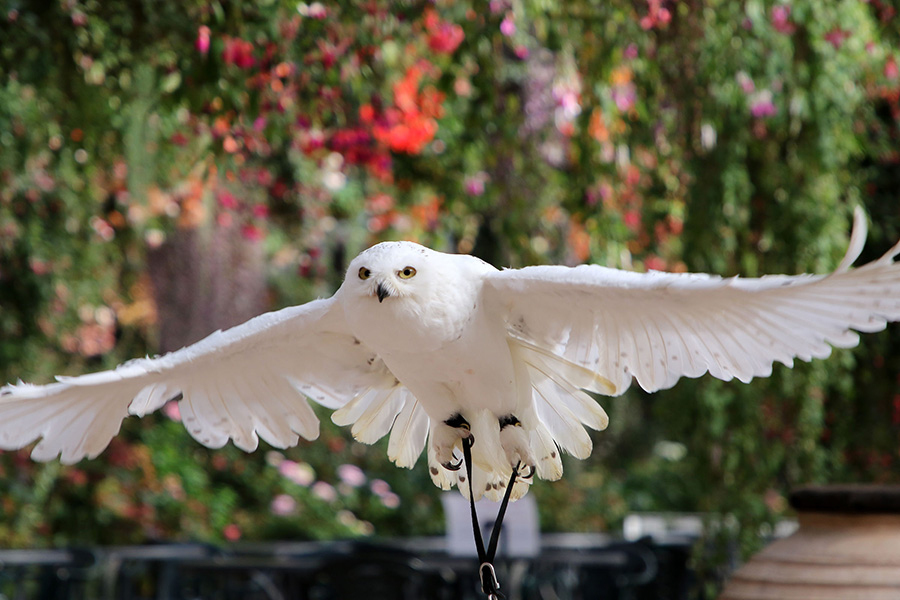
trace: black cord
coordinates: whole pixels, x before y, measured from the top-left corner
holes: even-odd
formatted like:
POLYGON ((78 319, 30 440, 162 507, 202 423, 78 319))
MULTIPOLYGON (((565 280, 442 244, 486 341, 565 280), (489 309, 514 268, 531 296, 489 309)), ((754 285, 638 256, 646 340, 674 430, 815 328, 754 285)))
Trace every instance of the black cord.
POLYGON ((487 551, 485 548, 475 505, 472 471, 473 471, 471 454, 472 440, 471 436, 462 439, 463 452, 470 491, 469 497, 474 537, 479 560, 479 577, 481 581, 482 591, 488 596, 489 600, 497 600, 505 597, 498 591, 500 586, 497 580, 493 562, 495 558, 504 516, 508 506, 513 487, 517 478, 519 465, 513 469, 508 485, 492 530, 487 551))

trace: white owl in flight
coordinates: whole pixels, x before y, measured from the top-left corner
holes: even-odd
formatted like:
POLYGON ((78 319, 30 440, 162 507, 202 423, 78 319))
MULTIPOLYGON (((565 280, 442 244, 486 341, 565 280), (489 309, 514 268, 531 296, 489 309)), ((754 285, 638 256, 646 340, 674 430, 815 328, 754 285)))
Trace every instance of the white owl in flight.
MULTIPOLYGON (((185 427, 198 442, 216 449, 231 439, 241 450, 254 451, 260 438, 281 449, 318 436, 319 423, 307 400, 332 408, 335 423, 351 426, 355 439, 369 444, 389 434, 388 456, 399 466, 412 468, 426 446, 429 471, 436 486, 495 499, 502 495, 513 468, 521 462, 524 474, 554 480, 562 476, 561 450, 583 460, 593 448, 585 427, 601 431, 609 423, 605 411, 586 391, 612 396, 622 394, 634 380, 647 392, 671 387, 681 377, 697 377, 705 373, 724 380, 769 376, 775 360, 792 367, 794 358, 828 357, 832 346, 851 347, 858 343, 856 331, 873 332, 900 318, 900 266, 894 263, 900 243, 877 261, 851 270, 865 241, 865 219, 858 209, 849 249, 838 269, 830 275, 768 276, 757 279, 723 278, 703 274, 637 273, 590 265, 576 267, 544 266, 499 270, 473 256, 444 254, 410 242, 386 242, 367 249, 351 262, 343 283, 334 296, 262 315, 166 356, 133 360, 111 371, 64 378, 43 387, 21 383, 0 389, 0 449, 18 449, 38 439, 32 458, 70 463, 102 453, 128 414, 142 416, 177 398, 185 427), (461 471, 461 439, 473 436, 473 482, 461 471)), ((512 498, 525 495, 532 478, 516 481, 512 498)))

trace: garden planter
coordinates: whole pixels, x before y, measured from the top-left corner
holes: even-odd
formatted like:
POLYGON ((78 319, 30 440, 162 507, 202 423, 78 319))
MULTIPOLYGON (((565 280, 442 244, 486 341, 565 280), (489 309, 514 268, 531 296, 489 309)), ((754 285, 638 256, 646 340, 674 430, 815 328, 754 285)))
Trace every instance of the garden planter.
POLYGON ((900 600, 900 486, 826 486, 800 489, 791 496, 791 504, 798 512, 799 528, 795 533, 768 546, 737 571, 728 582, 718 600, 900 600))

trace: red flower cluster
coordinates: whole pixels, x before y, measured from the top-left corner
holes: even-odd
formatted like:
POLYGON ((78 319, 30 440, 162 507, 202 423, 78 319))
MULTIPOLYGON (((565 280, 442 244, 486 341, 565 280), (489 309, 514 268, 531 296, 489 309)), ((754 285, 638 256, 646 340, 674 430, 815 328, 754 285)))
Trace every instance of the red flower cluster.
POLYGON ((382 115, 376 115, 374 110, 369 104, 360 108, 360 117, 363 123, 371 125, 374 138, 394 151, 398 153, 419 154, 427 144, 433 140, 438 128, 437 119, 443 115, 443 106, 444 94, 430 85, 419 91, 419 85, 424 71, 418 65, 408 69, 404 77, 393 86, 394 106, 387 108, 382 115))
POLYGON ((247 69, 255 66, 255 60, 253 56, 253 46, 251 42, 238 38, 233 38, 229 37, 225 39, 225 46, 222 53, 222 60, 227 64, 232 64, 242 69, 247 69))
POLYGON ((656 27, 663 28, 671 21, 671 13, 669 9, 663 6, 663 0, 648 0, 648 14, 640 19, 640 25, 642 29, 649 30, 656 27))
POLYGON ((428 33, 428 45, 431 50, 438 53, 452 54, 462 42, 465 36, 462 27, 456 24, 442 21, 434 9, 428 8, 425 12, 424 21, 426 29, 428 33))

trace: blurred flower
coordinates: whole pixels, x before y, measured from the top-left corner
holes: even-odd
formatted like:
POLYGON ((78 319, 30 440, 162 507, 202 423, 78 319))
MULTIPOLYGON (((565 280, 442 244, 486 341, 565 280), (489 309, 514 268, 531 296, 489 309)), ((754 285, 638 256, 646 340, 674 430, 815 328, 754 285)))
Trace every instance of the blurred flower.
POLYGON ((743 92, 746 94, 749 94, 755 91, 755 85, 753 81, 749 75, 744 71, 739 71, 736 75, 736 79, 743 92))
POLYGON ((477 177, 467 177, 463 185, 468 195, 473 196, 481 196, 484 192, 484 179, 477 177))
POLYGON ((642 223, 641 213, 637 210, 628 210, 623 215, 623 220, 627 228, 635 233, 640 230, 642 223))
POLYGON ((485 188, 485 184, 489 177, 485 171, 480 171, 474 175, 466 177, 464 183, 464 187, 466 194, 477 197, 483 195, 485 188))
POLYGON ((351 464, 342 464, 337 468, 337 473, 342 482, 352 487, 359 487, 365 484, 367 479, 366 475, 358 466, 351 464))
POLYGON ((418 154, 433 140, 438 128, 436 119, 443 116, 443 105, 444 95, 431 85, 419 91, 419 83, 423 74, 422 67, 412 66, 406 72, 403 78, 393 85, 394 99, 394 106, 385 110, 384 115, 374 123, 373 134, 376 139, 385 144, 394 152, 412 154, 418 154))
POLYGON ((710 123, 705 123, 701 125, 701 145, 704 150, 709 150, 715 147, 717 142, 717 133, 715 128, 710 123))
POLYGON ((639 53, 638 46, 634 43, 629 43, 625 49, 623 54, 626 59, 634 59, 638 57, 639 53))
POLYGON ((886 59, 884 69, 884 76, 889 80, 894 80, 900 78, 900 69, 898 69, 898 65, 895 57, 892 55, 886 59))
POLYGON ((613 86, 611 90, 611 97, 620 112, 627 112, 635 106, 636 102, 637 92, 636 87, 633 82, 627 81, 613 86))
POLYGON ((662 6, 662 0, 648 0, 648 14, 640 19, 640 26, 646 30, 667 25, 671 19, 671 12, 666 8, 662 6))
POLYGON ((771 21, 774 29, 781 33, 788 34, 792 34, 795 32, 796 28, 795 24, 790 21, 791 6, 779 5, 773 7, 771 10, 771 21))
POLYGON ((381 479, 373 479, 370 484, 370 490, 375 494, 380 497, 386 494, 391 493, 391 489, 390 484, 385 481, 381 479))
POLYGON ((330 191, 338 191, 346 185, 346 175, 339 171, 327 170, 323 172, 321 180, 324 187, 330 191))
POLYGON ((196 48, 202 55, 206 55, 208 53, 210 46, 210 28, 204 25, 199 27, 195 44, 196 48))
POLYGON ((297 502, 292 496, 285 494, 279 494, 273 498, 270 507, 271 512, 276 515, 282 516, 286 516, 294 513, 297 507, 297 502))
POLYGON ((260 242, 264 237, 264 233, 261 228, 253 224, 246 224, 241 227, 241 234, 244 239, 251 242, 260 242))
POLYGON ((226 190, 221 190, 217 195, 218 202, 221 207, 229 210, 233 210, 238 208, 238 201, 233 194, 226 190))
POLYGON ((170 419, 177 422, 181 422, 180 406, 178 401, 173 400, 166 403, 163 408, 163 413, 170 419))
POLYGON ((509 10, 511 6, 510 0, 490 0, 489 5, 490 12, 493 14, 498 14, 501 12, 509 10))
POLYGON ((336 489, 328 483, 323 481, 317 481, 311 488, 312 493, 317 497, 327 502, 332 502, 336 500, 338 496, 336 489))
POLYGON ((452 23, 441 20, 436 11, 432 8, 426 8, 424 19, 426 29, 428 32, 428 44, 430 49, 437 53, 452 54, 465 38, 463 28, 457 24, 452 23))
POLYGON ((227 64, 232 64, 242 69, 246 69, 255 65, 255 60, 252 55, 253 45, 248 41, 237 38, 229 37, 225 39, 225 46, 222 53, 222 60, 227 64))
POLYGON ((327 14, 327 9, 322 3, 318 2, 314 2, 309 5, 307 15, 311 18, 320 20, 326 18, 327 14))
POLYGON ((308 486, 315 480, 315 473, 311 466, 304 462, 300 463, 290 460, 284 459, 278 465, 279 473, 297 485, 308 486))
POLYGON ((393 509, 398 508, 401 502, 400 497, 396 494, 392 492, 388 492, 380 497, 383 505, 388 508, 393 509))
POLYGON ((226 539, 231 542, 236 541, 241 538, 242 534, 240 527, 233 523, 226 526, 223 530, 223 534, 226 539))
POLYGON ((837 50, 841 47, 844 41, 850 37, 850 32, 839 27, 835 27, 825 34, 824 38, 837 50))
POLYGON ((761 118, 773 116, 777 113, 776 108, 773 102, 773 96, 770 90, 765 89, 755 93, 751 98, 750 103, 750 111, 752 116, 756 118, 761 118))
POLYGON ((516 27, 513 16, 513 12, 507 12, 503 20, 500 25, 500 30, 503 35, 507 37, 510 37, 516 33, 516 27))

